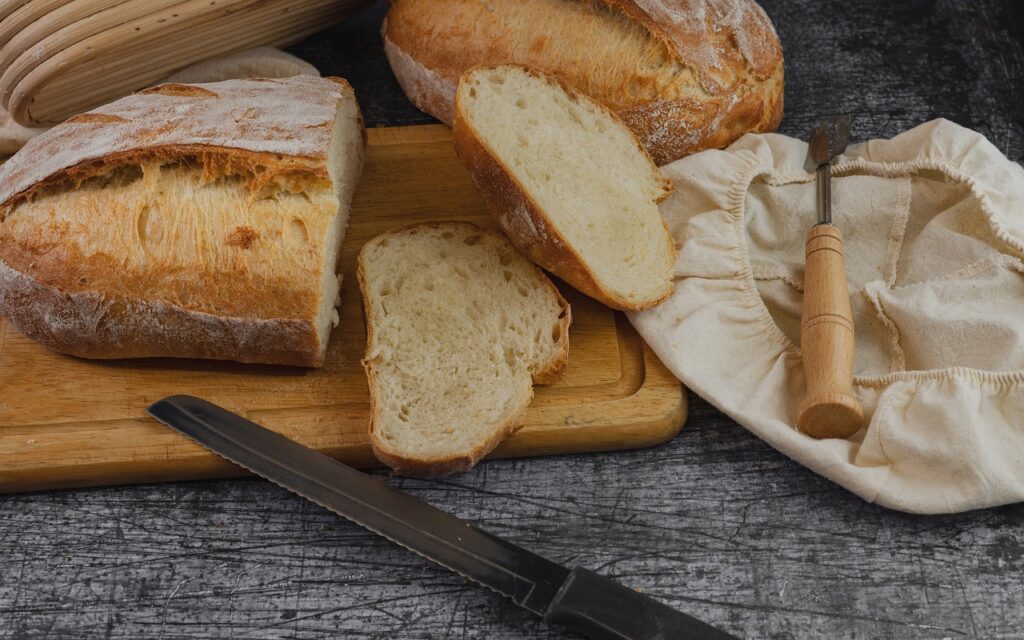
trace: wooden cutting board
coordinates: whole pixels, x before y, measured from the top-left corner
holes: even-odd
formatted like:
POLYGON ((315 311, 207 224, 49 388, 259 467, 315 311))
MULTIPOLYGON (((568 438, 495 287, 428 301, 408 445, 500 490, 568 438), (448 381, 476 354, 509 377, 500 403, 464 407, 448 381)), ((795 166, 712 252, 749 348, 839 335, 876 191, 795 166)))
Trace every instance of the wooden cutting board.
MULTIPOLYGON (((367 160, 341 256, 343 279, 341 323, 332 335, 326 365, 320 370, 190 360, 156 359, 121 361, 88 361, 52 353, 30 341, 4 320, 0 320, 0 488, 1 492, 245 475, 243 471, 150 419, 143 411, 150 403, 170 394, 193 394, 213 401, 314 448, 360 467, 378 466, 368 444, 368 393, 361 360, 366 334, 353 267, 361 244, 387 229, 420 221, 459 220, 496 228, 453 150, 448 127, 436 126, 370 129, 367 160)), ((496 457, 528 456, 638 448, 662 443, 676 434, 686 418, 686 399, 681 385, 646 347, 621 313, 614 312, 558 282, 573 309, 569 365, 562 381, 550 387, 538 387, 523 428, 491 454, 496 457)))

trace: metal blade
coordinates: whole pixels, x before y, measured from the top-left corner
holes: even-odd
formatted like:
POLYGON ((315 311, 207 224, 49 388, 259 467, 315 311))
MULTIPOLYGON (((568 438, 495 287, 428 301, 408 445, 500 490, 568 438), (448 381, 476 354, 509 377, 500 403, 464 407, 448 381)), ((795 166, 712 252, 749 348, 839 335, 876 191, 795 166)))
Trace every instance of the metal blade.
POLYGON ((150 415, 223 457, 327 509, 383 536, 505 596, 538 615, 542 615, 569 574, 568 569, 491 535, 357 470, 204 400, 189 396, 172 396, 150 405, 150 415))
POLYGON ((843 153, 848 145, 851 121, 851 116, 845 114, 828 118, 812 131, 808 148, 808 155, 805 170, 816 172, 817 185, 818 224, 832 224, 831 205, 831 160, 843 153))
POLYGON ((828 118, 812 131, 809 143, 808 156, 806 167, 808 171, 813 171, 822 165, 828 163, 837 156, 844 152, 849 142, 851 115, 845 114, 828 118))

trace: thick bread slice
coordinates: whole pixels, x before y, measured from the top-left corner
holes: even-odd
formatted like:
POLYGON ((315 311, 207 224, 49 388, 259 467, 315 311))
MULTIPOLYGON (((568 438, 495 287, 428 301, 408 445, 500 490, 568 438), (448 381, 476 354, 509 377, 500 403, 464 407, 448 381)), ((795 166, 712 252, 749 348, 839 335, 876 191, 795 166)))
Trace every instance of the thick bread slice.
POLYGON ((459 77, 476 65, 523 64, 560 77, 617 113, 660 165, 701 149, 724 147, 747 132, 776 130, 783 112, 783 62, 781 45, 769 18, 754 0, 451 0, 394 0, 383 27, 384 50, 401 87, 419 108, 450 124, 454 117, 454 98, 459 77))
POLYGON ((309 366, 322 365, 339 294, 335 268, 353 193, 361 172, 364 142, 360 112, 351 88, 344 80, 299 76, 276 80, 236 80, 202 85, 164 84, 70 119, 36 138, 0 168, 0 312, 28 336, 53 349, 78 356, 100 358, 155 356, 194 357, 309 366))
POLYGON ((652 307, 671 295, 675 246, 656 205, 671 192, 671 183, 665 179, 629 129, 609 110, 552 77, 517 65, 476 68, 464 75, 457 92, 454 128, 455 147, 506 234, 523 254, 587 294, 616 309, 637 310, 652 307))
POLYGON ((437 475, 468 469, 521 426, 520 420, 532 398, 532 383, 548 384, 560 378, 568 357, 569 306, 545 275, 521 256, 503 237, 467 223, 421 224, 383 234, 367 243, 360 252, 358 274, 367 320, 367 348, 363 363, 367 371, 371 402, 370 438, 376 456, 400 474, 437 475))

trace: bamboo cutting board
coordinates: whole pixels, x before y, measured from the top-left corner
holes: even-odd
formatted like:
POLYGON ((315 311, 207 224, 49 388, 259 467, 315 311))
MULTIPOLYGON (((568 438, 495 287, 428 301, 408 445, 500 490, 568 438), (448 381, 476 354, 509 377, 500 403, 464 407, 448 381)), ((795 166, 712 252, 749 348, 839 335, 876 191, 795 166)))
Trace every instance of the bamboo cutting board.
MULTIPOLYGON (((189 360, 159 359, 115 361, 88 361, 55 354, 26 339, 5 320, 0 320, 0 488, 1 492, 245 475, 243 471, 150 419, 143 411, 153 401, 171 394, 199 395, 341 460, 362 467, 377 466, 368 442, 368 390, 360 360, 365 344, 365 330, 354 268, 358 251, 364 242, 387 229, 420 221, 459 220, 495 228, 460 161, 454 156, 449 129, 439 125, 369 130, 367 161, 340 258, 343 281, 341 323, 332 334, 326 365, 320 370, 189 360)), ((558 282, 572 309, 569 365, 562 381, 550 387, 538 387, 523 428, 499 447, 491 456, 510 457, 637 448, 661 443, 677 434, 686 416, 684 390, 644 344, 623 317, 558 282)))

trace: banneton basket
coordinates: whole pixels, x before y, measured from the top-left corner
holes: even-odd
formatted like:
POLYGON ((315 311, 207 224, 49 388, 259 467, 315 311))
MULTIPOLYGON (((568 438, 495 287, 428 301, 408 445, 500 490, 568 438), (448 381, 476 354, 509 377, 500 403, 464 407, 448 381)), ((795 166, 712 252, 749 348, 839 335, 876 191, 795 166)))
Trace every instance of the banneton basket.
POLYGON ((347 17, 368 4, 369 0, 33 0, 19 3, 15 0, 0 7, 0 97, 13 118, 25 126, 54 125, 70 116, 154 84, 179 69, 196 62, 258 46, 288 46, 347 17))

